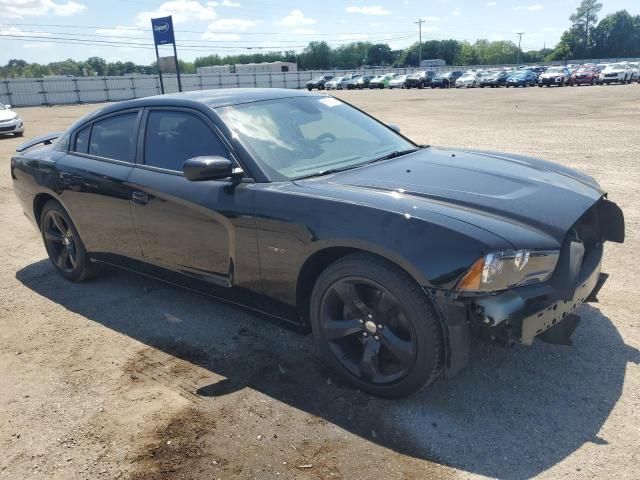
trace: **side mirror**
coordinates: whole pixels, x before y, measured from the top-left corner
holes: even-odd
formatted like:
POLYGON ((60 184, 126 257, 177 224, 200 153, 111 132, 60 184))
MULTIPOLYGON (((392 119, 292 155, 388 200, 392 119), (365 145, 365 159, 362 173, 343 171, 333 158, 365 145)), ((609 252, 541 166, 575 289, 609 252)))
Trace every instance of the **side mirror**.
POLYGON ((5 104, 5 106, 7 109, 11 109, 12 107, 13 106, 9 104, 5 104))
POLYGON ((229 159, 218 156, 201 156, 186 160, 183 165, 183 171, 184 175, 188 180, 193 181, 218 180, 233 177, 240 177, 243 173, 242 169, 238 168, 233 169, 233 163, 229 159))
POLYGON ((402 132, 401 131, 400 127, 394 124, 387 124, 387 127, 393 130, 398 133, 402 132))

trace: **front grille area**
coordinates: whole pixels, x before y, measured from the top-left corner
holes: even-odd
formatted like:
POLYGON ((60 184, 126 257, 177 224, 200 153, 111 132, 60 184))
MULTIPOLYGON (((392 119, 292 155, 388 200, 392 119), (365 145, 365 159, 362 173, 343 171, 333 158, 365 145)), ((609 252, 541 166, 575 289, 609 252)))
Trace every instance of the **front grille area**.
POLYGON ((9 127, 0 127, 0 132, 2 132, 13 131, 15 128, 15 126, 11 126, 9 127))

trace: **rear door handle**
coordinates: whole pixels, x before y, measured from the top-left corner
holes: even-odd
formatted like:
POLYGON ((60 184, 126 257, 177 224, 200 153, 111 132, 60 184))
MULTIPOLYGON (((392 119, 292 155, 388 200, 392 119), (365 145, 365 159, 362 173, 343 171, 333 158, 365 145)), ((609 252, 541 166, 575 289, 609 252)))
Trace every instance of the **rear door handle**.
POLYGON ((138 191, 134 191, 132 194, 132 201, 139 204, 143 205, 148 203, 149 198, 147 193, 138 191))

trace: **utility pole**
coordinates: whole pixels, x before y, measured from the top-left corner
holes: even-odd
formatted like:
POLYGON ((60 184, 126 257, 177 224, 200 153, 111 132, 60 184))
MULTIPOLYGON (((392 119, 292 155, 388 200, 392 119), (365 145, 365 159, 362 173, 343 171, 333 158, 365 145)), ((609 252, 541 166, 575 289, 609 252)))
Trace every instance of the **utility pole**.
POLYGON ((585 44, 587 55, 588 57, 589 55, 590 50, 589 37, 589 23, 591 8, 588 8, 586 14, 586 39, 585 44))
POLYGON ((521 39, 525 32, 519 32, 515 34, 519 36, 518 48, 517 57, 516 67, 519 67, 520 61, 521 43, 521 39))
POLYGON ((425 20, 421 19, 420 19, 416 22, 413 23, 418 24, 419 28, 419 61, 418 66, 419 68, 422 60, 422 47, 421 32, 421 28, 422 24, 426 22, 425 20))

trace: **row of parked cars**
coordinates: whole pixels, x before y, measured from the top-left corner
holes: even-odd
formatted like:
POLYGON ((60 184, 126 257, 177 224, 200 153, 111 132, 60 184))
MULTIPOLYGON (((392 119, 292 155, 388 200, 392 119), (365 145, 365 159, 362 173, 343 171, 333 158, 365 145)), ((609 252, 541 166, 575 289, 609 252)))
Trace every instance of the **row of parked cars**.
POLYGON ((420 71, 405 75, 397 73, 385 73, 376 76, 372 75, 354 74, 336 77, 329 75, 324 75, 307 82, 306 86, 308 90, 318 89, 323 90, 404 88, 473 88, 478 87, 482 88, 544 86, 564 86, 585 85, 640 82, 640 63, 624 62, 607 64, 593 64, 558 66, 524 66, 514 69, 501 68, 488 70, 451 71, 439 73, 428 71, 420 71))

